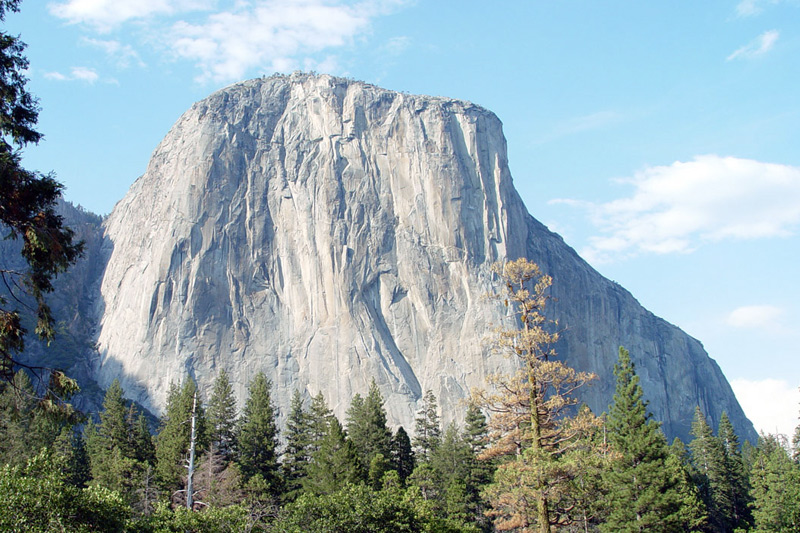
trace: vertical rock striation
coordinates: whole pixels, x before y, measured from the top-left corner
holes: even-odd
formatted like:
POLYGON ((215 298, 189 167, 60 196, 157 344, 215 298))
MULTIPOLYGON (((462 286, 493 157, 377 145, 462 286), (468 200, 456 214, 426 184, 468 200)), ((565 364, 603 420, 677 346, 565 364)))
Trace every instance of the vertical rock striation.
POLYGON ((240 82, 197 103, 181 117, 155 151, 147 169, 106 220, 105 270, 97 299, 99 359, 95 377, 105 386, 118 376, 129 395, 158 412, 163 407, 170 382, 192 374, 206 391, 220 368, 228 370, 241 402, 251 376, 262 370, 272 379, 278 405, 285 414, 294 388, 311 396, 321 390, 340 417, 355 393, 364 393, 373 378, 383 392, 391 422, 411 427, 423 392, 431 388, 440 400, 445 420, 460 418, 469 388, 481 385, 488 373, 511 369, 514 362, 492 353, 483 340, 503 318, 503 309, 484 297, 493 288, 489 267, 495 261, 523 256, 539 263, 554 277, 554 315, 566 329, 558 351, 574 366, 596 372, 601 378, 583 397, 595 411, 606 409, 613 391, 612 369, 620 343, 630 349, 654 412, 670 435, 686 436, 696 403, 716 417, 725 410, 746 438, 754 434, 722 374, 697 341, 643 309, 626 290, 598 275, 561 240, 529 215, 511 183, 501 122, 491 112, 466 102, 391 92, 363 83, 325 76, 297 74, 240 82))

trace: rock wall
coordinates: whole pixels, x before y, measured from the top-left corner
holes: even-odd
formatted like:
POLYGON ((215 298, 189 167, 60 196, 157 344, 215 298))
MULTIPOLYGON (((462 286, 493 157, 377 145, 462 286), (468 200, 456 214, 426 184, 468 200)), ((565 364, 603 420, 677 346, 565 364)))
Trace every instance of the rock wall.
POLYGON ((600 374, 600 380, 583 397, 596 412, 606 409, 613 391, 612 369, 620 343, 630 349, 652 409, 670 435, 686 436, 695 404, 709 408, 715 421, 724 408, 744 436, 755 435, 721 373, 697 341, 646 311, 622 288, 598 275, 565 244, 528 214, 511 182, 501 124, 495 114, 467 102, 398 93, 339 78, 298 74, 242 82, 218 92, 188 109, 156 149, 146 171, 106 220, 102 263, 106 265, 96 302, 98 360, 94 377, 104 386, 119 376, 129 395, 156 412, 163 408, 169 384, 192 374, 206 392, 221 367, 230 372, 241 403, 249 380, 260 370, 272 378, 276 402, 285 415, 294 389, 311 396, 321 390, 338 416, 343 417, 353 394, 365 392, 373 378, 382 390, 391 422, 411 429, 423 392, 430 388, 439 399, 445 421, 463 417, 463 398, 491 372, 512 370, 514 362, 492 353, 484 339, 503 321, 503 309, 484 297, 493 287, 489 268, 492 262, 525 255, 553 274, 556 303, 550 311, 567 328, 558 350, 571 365, 600 374))

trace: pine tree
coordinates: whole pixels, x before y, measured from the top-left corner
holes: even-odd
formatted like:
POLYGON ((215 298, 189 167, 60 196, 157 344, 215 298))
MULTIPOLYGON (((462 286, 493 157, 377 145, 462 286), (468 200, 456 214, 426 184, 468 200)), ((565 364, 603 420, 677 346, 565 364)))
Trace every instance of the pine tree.
POLYGON ((286 498, 292 502, 299 494, 302 488, 302 479, 306 473, 306 468, 310 460, 309 451, 311 443, 310 430, 310 422, 308 414, 304 408, 302 396, 296 389, 291 400, 290 411, 286 426, 286 444, 282 460, 281 468, 286 488, 286 498))
POLYGON ((709 521, 709 531, 716 532, 723 532, 731 530, 729 521, 732 514, 731 490, 727 485, 727 481, 725 473, 725 452, 720 440, 715 437, 700 408, 696 407, 691 430, 692 440, 689 444, 692 456, 692 462, 697 473, 695 482, 699 489, 701 497, 708 511, 709 521))
POLYGON ((272 402, 270 389, 271 383, 263 372, 259 372, 254 378, 249 386, 247 399, 242 413, 237 437, 238 445, 237 461, 246 482, 257 476, 262 480, 267 491, 271 496, 276 497, 281 493, 282 489, 281 479, 279 475, 278 454, 278 429, 276 423, 276 409, 272 402))
POLYGON ((103 403, 103 409, 99 415, 100 421, 98 428, 104 439, 104 446, 109 450, 115 447, 119 448, 123 455, 130 457, 133 451, 129 441, 132 427, 130 423, 128 402, 124 398, 124 392, 118 379, 115 379, 106 391, 103 403))
POLYGON ((485 490, 492 507, 489 512, 494 518, 496 528, 527 528, 545 533, 554 525, 565 525, 569 519, 564 490, 575 473, 565 469, 571 465, 562 462, 563 455, 574 446, 585 429, 600 423, 593 415, 575 419, 569 416, 578 403, 574 392, 594 378, 593 374, 578 372, 557 360, 552 346, 558 339, 558 334, 547 332, 551 325, 543 313, 549 297, 547 292, 553 280, 536 265, 522 258, 494 267, 504 288, 495 298, 507 305, 514 320, 514 326, 497 332, 496 349, 519 359, 521 369, 514 375, 489 377, 493 392, 478 391, 472 400, 491 414, 489 424, 493 443, 482 454, 482 458, 503 461, 495 472, 494 482, 485 490))
POLYGON ((81 433, 71 426, 64 426, 61 431, 53 446, 55 456, 64 467, 64 471, 65 481, 75 487, 84 488, 91 478, 90 463, 84 440, 81 433))
MULTIPOLYGON (((39 110, 36 99, 26 89, 28 61, 24 54, 25 44, 17 37, 5 32, 0 32, 0 170, 0 224, 6 239, 20 241, 21 256, 26 264, 26 268, 9 268, 5 264, 1 274, 5 287, 10 291, 10 298, 0 296, 0 380, 13 381, 17 354, 23 352, 26 332, 20 312, 7 303, 33 300, 35 335, 49 343, 55 336, 55 322, 45 296, 54 290, 53 279, 75 262, 82 253, 83 243, 75 241, 73 231, 64 226, 62 217, 55 212, 63 187, 52 175, 29 171, 21 167, 22 147, 40 142, 41 134, 35 130, 39 110)), ((77 383, 60 372, 53 372, 42 407, 56 410, 63 414, 72 413, 58 399, 66 392, 77 392, 77 383)), ((7 12, 18 12, 19 0, 0 0, 0 21, 4 21, 7 12)))
POLYGON ((412 443, 414 445, 416 457, 422 462, 430 460, 431 453, 434 451, 441 441, 441 429, 439 421, 437 399, 431 390, 427 390, 423 397, 423 407, 418 413, 415 423, 415 433, 412 443))
POLYGON ((155 448, 148 421, 144 413, 140 412, 136 413, 132 405, 132 415, 136 414, 135 421, 132 426, 131 437, 131 444, 133 451, 133 457, 139 461, 154 467, 156 463, 155 448))
POLYGON ((107 390, 103 403, 103 409, 99 414, 99 424, 89 423, 86 429, 86 450, 89 460, 92 481, 91 485, 104 487, 119 492, 129 504, 137 499, 136 495, 146 471, 153 465, 153 448, 143 415, 137 411, 133 403, 124 398, 124 392, 118 380, 114 380, 107 390), (140 427, 143 421, 146 427, 140 427), (143 430, 147 435, 140 434, 143 430))
POLYGON ((414 470, 416 462, 410 439, 404 428, 400 426, 393 436, 391 442, 391 463, 392 467, 398 474, 400 480, 403 484, 414 470))
POLYGON ((756 531, 771 531, 779 532, 800 531, 800 471, 787 452, 787 443, 783 437, 762 435, 757 448, 750 476, 753 500, 753 515, 756 531))
POLYGON ((208 438, 210 446, 226 461, 231 458, 235 447, 235 433, 237 418, 237 406, 230 380, 226 371, 222 369, 215 379, 211 396, 206 409, 207 424, 209 433, 208 438))
POLYGON ((670 455, 666 440, 657 422, 652 420, 643 397, 643 392, 627 350, 620 348, 618 362, 615 366, 616 388, 607 418, 608 440, 617 457, 603 475, 607 491, 604 501, 608 514, 605 523, 601 525, 601 530, 611 532, 682 531, 691 529, 684 521, 693 513, 686 509, 685 492, 680 485, 684 474, 675 468, 677 463, 669 461, 670 455))
POLYGON ((749 480, 740 448, 738 437, 725 411, 722 412, 718 428, 717 436, 720 441, 724 451, 724 468, 725 486, 729 493, 727 498, 730 503, 729 529, 749 529, 752 525, 752 514, 750 508, 751 499, 750 494, 749 480))
POLYGON ((362 471, 370 481, 376 489, 384 473, 390 468, 391 448, 391 431, 387 428, 386 415, 383 399, 374 380, 370 386, 368 395, 364 398, 357 394, 353 399, 347 413, 347 432, 358 456, 362 471))
POLYGON ((477 456, 481 454, 488 444, 488 427, 486 421, 486 417, 480 409, 474 402, 469 402, 465 417, 464 440, 470 445, 473 455, 477 456))
MULTIPOLYGON (((180 500, 179 495, 176 491, 183 488, 185 478, 191 438, 191 422, 194 400, 197 389, 195 381, 190 378, 185 380, 183 386, 172 384, 168 393, 165 412, 161 419, 159 432, 155 439, 156 471, 156 478, 161 488, 180 500)), ((198 404, 197 411, 197 432, 198 438, 196 448, 198 454, 206 449, 205 412, 198 404)))
POLYGON ((312 459, 307 468, 307 474, 302 481, 304 490, 310 494, 319 495, 333 494, 348 485, 356 483, 363 478, 356 449, 347 437, 337 418, 333 417, 328 420, 328 429, 325 435, 319 442, 319 447, 312 455, 312 459))
POLYGON ((38 407, 38 399, 28 375, 24 370, 19 370, 14 375, 11 382, 0 385, 0 436, 0 464, 24 465, 43 448, 51 445, 60 432, 60 422, 38 407))
POLYGON ((333 413, 329 407, 328 407, 322 392, 318 392, 312 399, 308 412, 309 447, 308 452, 310 456, 319 448, 319 444, 328 433, 329 429, 329 425, 334 417, 333 413))

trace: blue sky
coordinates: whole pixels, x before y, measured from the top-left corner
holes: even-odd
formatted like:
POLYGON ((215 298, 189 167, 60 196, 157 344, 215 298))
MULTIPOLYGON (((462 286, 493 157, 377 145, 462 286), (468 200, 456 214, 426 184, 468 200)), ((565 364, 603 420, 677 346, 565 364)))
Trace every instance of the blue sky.
POLYGON ((724 371, 758 430, 789 433, 797 423, 800 379, 800 281, 800 89, 800 0, 706 0, 702 2, 668 2, 571 0, 483 2, 468 0, 28 0, 6 20, 6 29, 28 43, 30 89, 40 98, 42 143, 25 151, 26 166, 45 171, 53 170, 66 186, 66 199, 106 215, 145 168, 151 152, 183 110, 215 90, 242 79, 299 69, 349 76, 395 90, 467 99, 494 111, 504 123, 512 175, 529 211, 572 245, 603 274, 628 288, 646 307, 699 339, 724 371))

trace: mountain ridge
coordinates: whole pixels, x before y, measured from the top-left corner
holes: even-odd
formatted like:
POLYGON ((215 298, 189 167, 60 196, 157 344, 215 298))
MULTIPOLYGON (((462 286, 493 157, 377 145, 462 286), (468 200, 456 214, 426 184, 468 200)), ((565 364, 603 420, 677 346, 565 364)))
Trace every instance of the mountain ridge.
POLYGON ((372 85, 324 75, 295 74, 244 81, 216 92, 189 108, 157 147, 146 170, 103 223, 103 246, 93 257, 104 269, 93 292, 96 351, 89 374, 104 387, 120 376, 128 395, 157 412, 162 407, 169 383, 192 374, 206 391, 219 367, 228 370, 241 405, 250 376, 263 369, 273 381, 277 403, 284 414, 295 387, 310 396, 321 390, 341 418, 353 394, 364 392, 374 377, 385 397, 391 422, 411 428, 423 392, 429 388, 439 397, 444 421, 456 420, 469 387, 480 386, 490 372, 513 370, 513 362, 493 354, 481 342, 504 317, 502 307, 480 299, 493 285, 489 267, 494 261, 526 256, 554 277, 550 314, 566 327, 556 348, 571 366, 598 373, 599 379, 582 397, 597 413, 606 409, 613 393, 613 366, 619 344, 630 350, 652 411, 669 436, 687 437, 695 404, 701 406, 715 424, 724 409, 742 436, 754 441, 755 433, 719 369, 697 341, 640 306, 628 291, 597 273, 572 248, 529 214, 512 183, 500 120, 491 112, 470 102, 392 92, 372 85))

